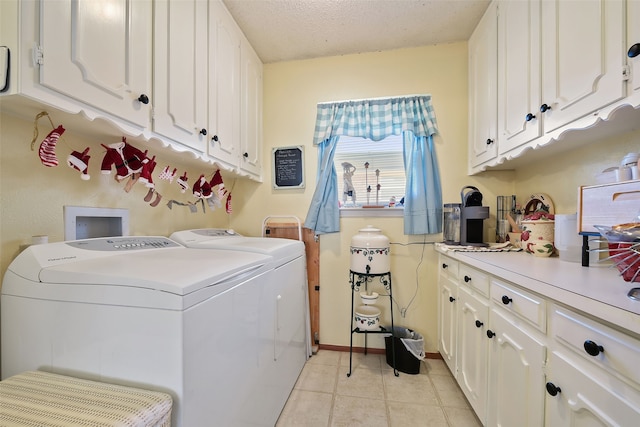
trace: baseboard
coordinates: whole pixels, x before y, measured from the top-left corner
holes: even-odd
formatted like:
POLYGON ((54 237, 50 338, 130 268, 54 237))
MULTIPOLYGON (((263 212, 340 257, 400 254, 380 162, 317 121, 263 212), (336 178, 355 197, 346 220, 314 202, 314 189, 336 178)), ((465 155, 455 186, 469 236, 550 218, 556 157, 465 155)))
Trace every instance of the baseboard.
MULTIPOLYGON (((319 344, 318 347, 321 351, 322 349, 326 350, 344 352, 350 352, 350 346, 339 346, 335 345, 319 344)), ((366 352, 372 354, 386 354, 386 349, 382 348, 367 348, 366 352)), ((425 359, 443 359, 439 351, 434 353, 425 353, 425 359)), ((363 347, 353 347, 352 351, 355 353, 365 353, 365 348, 363 347)))

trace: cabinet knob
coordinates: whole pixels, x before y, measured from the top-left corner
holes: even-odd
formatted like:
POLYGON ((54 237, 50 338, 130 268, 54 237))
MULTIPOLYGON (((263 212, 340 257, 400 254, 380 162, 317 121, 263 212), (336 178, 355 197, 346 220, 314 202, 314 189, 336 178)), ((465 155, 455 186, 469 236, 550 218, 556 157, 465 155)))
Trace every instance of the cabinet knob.
POLYGON ((477 320, 475 321, 475 325, 477 328, 481 328, 483 326, 483 322, 479 321, 481 320, 477 320))
POLYGON ((531 113, 528 113, 525 118, 526 121, 528 122, 534 119, 535 118, 537 117, 531 113))
POLYGON ((206 136, 207 134, 207 130, 203 128, 202 128, 199 133, 202 135, 206 136))
POLYGON ((464 277, 464 281, 467 283, 471 281, 472 280, 471 277, 470 277, 466 275, 464 277))
POLYGON ((486 335, 487 333, 487 337, 491 339, 492 338, 496 335, 492 330, 487 330, 486 335))
POLYGON ((243 152, 243 157, 246 158, 250 157, 249 156, 247 152, 245 152, 244 154, 243 152))
POLYGON ((587 353, 592 356, 596 356, 602 352, 604 352, 604 348, 596 343, 590 340, 586 340, 584 343, 584 348, 587 353))
POLYGON ((444 269, 448 268, 448 265, 444 263, 442 265, 443 270, 444 269))
POLYGON ((450 296, 449 299, 450 302, 454 302, 456 299, 454 297, 450 296))
POLYGON ((540 106, 540 112, 544 113, 549 110, 551 110, 551 107, 547 104, 545 103, 540 106))
POLYGON ((510 304, 512 301, 512 299, 505 295, 503 295, 501 299, 503 304, 506 305, 510 304))
POLYGON ((137 100, 141 103, 146 105, 147 104, 149 103, 149 99, 147 95, 143 94, 141 94, 138 98, 137 100))
POLYGON ((491 145, 494 141, 493 139, 487 139, 486 142, 487 145, 491 145))
POLYGON ((629 48, 628 53, 628 57, 633 58, 638 56, 639 54, 640 56, 640 43, 636 43, 629 48))
POLYGON ((211 139, 212 141, 217 142, 219 140, 217 135, 214 135, 211 139))
POLYGON ((546 385, 546 389, 549 395, 554 396, 555 396, 561 392, 561 388, 559 387, 558 387, 551 382, 547 382, 546 385))

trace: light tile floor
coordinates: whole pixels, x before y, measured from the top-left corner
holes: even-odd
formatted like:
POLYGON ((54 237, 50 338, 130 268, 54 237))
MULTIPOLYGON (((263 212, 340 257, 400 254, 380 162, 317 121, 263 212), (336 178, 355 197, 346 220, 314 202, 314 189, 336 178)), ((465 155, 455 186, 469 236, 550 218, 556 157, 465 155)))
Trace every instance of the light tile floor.
POLYGON ((320 350, 305 365, 301 374, 277 423, 276 427, 332 427, 336 426, 401 427, 411 426, 448 427, 480 427, 481 424, 443 361, 435 359, 425 359, 422 363, 419 375, 402 374, 395 378, 392 368, 387 365, 385 355, 353 353, 353 371, 350 377, 346 375, 349 369, 349 353, 324 350, 320 350))

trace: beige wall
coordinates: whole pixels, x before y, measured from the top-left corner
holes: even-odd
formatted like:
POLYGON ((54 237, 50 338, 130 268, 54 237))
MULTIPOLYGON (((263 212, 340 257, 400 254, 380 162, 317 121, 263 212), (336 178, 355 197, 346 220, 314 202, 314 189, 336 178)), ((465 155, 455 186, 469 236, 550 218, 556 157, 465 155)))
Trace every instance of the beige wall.
MULTIPOLYGON (((595 173, 618 162, 629 151, 640 151, 640 134, 636 132, 606 139, 574 151, 531 163, 512 171, 490 172, 471 177, 466 176, 467 154, 467 43, 457 43, 403 50, 271 64, 264 67, 264 183, 236 180, 233 194, 233 213, 230 217, 220 211, 192 214, 186 208, 174 207, 171 211, 163 203, 154 209, 143 201, 146 191, 139 183, 129 195, 113 179, 98 174, 103 152, 99 145, 103 141, 96 135, 75 133, 69 128, 57 156, 64 161, 69 151, 91 146, 90 182, 81 181, 78 172, 62 164, 56 168, 45 168, 29 148, 33 127, 32 119, 19 119, 5 114, 0 116, 0 226, 1 270, 2 274, 21 246, 35 234, 47 234, 53 242, 63 238, 62 210, 64 205, 128 208, 131 215, 131 235, 169 235, 173 230, 200 227, 232 227, 246 235, 260 235, 263 217, 292 214, 304 221, 315 185, 316 171, 316 148, 311 146, 317 102, 428 93, 432 95, 440 133, 435 139, 442 178, 444 202, 458 202, 461 188, 466 185, 478 186, 493 214, 497 195, 516 194, 521 202, 531 193, 543 192, 550 195, 560 213, 575 212, 577 186, 594 183, 595 173), (302 144, 305 150, 306 189, 274 190, 271 185, 271 148, 302 144)), ((351 294, 348 282, 350 238, 363 226, 372 224, 382 229, 393 243, 391 262, 393 281, 395 323, 416 329, 425 336, 427 352, 436 352, 437 257, 432 247, 414 243, 441 240, 441 236, 404 236, 401 218, 352 218, 341 220, 342 232, 321 236, 321 254, 320 343, 328 345, 349 346, 351 294), (401 316, 401 308, 406 308, 406 317, 401 316)), ((190 184, 203 170, 178 155, 158 153, 158 168, 168 164, 189 171, 190 184)), ((161 182, 158 187, 165 199, 194 200, 188 195, 180 194, 175 183, 161 182)), ((384 347, 380 336, 369 340, 370 347, 384 347)), ((385 320, 388 324, 388 306, 384 305, 385 320)), ((48 125, 41 121, 41 137, 48 125)), ((484 226, 493 227, 494 215, 484 226)), ((364 345, 360 335, 353 344, 364 345)), ((234 184, 225 176, 227 187, 234 184)))
MULTIPOLYGON (((214 173, 211 167, 194 167, 174 155, 170 157, 161 150, 150 148, 149 154, 156 155, 157 165, 153 175, 157 190, 164 198, 156 208, 143 201, 148 191, 142 183, 137 183, 128 194, 123 189, 124 183, 117 183, 113 177, 115 172, 108 176, 100 174, 100 167, 105 151, 100 145, 118 142, 118 138, 106 139, 100 136, 75 133, 72 126, 65 126, 67 130, 56 146, 56 154, 60 164, 55 167, 44 167, 40 161, 37 151, 40 143, 51 129, 49 121, 43 117, 39 122, 39 135, 32 152, 30 148, 34 128, 33 119, 27 120, 2 113, 0 120, 0 222, 1 271, 2 275, 22 245, 30 243, 32 235, 49 235, 49 242, 62 241, 64 236, 63 205, 96 207, 123 208, 130 210, 130 235, 167 235, 178 229, 212 226, 227 227, 229 221, 226 214, 221 210, 192 213, 188 208, 174 205, 171 210, 165 205, 168 200, 173 199, 183 202, 195 200, 190 193, 181 194, 175 180, 171 183, 154 178, 167 164, 177 168, 181 172, 187 169, 190 185, 201 173, 214 173), (87 181, 80 180, 80 173, 66 165, 66 160, 71 151, 83 151, 86 146, 90 146, 89 172, 92 178, 87 181)), ((49 112, 55 123, 65 124, 63 113, 49 112)), ((140 149, 145 149, 145 144, 128 137, 128 142, 140 149)))
MULTIPOLYGON (((466 42, 393 51, 269 64, 264 67, 264 149, 265 183, 261 185, 242 181, 237 184, 243 191, 237 192, 243 209, 234 217, 233 226, 246 234, 259 234, 264 216, 295 215, 304 221, 315 185, 317 155, 312 143, 317 102, 428 93, 432 95, 440 133, 435 139, 442 179, 444 202, 458 202, 461 188, 466 185, 476 185, 484 195, 485 204, 490 206, 492 215, 485 223, 485 237, 490 238, 495 222, 496 195, 516 194, 521 203, 531 194, 544 192, 553 199, 558 213, 575 213, 577 186, 595 183, 595 174, 607 167, 616 165, 627 152, 640 150, 640 135, 636 132, 592 143, 583 148, 545 158, 520 167, 516 170, 487 172, 472 177, 466 176, 467 154, 467 47, 466 42), (274 190, 271 185, 271 152, 273 148, 302 144, 305 150, 306 189, 274 190)), ((437 352, 437 257, 432 246, 425 246, 424 258, 421 244, 402 244, 441 240, 441 235, 405 237, 401 218, 350 218, 341 220, 341 232, 321 236, 320 275, 320 343, 328 345, 349 346, 349 338, 351 293, 348 281, 350 238, 368 223, 380 227, 393 243, 391 261, 394 297, 394 319, 396 323, 415 329, 424 335, 427 352, 437 352), (406 318, 400 314, 402 308, 406 308, 406 318)), ((384 347, 382 339, 374 336, 368 346, 384 347)), ((384 304, 384 321, 389 323, 388 308, 384 304)), ((356 336, 354 345, 363 346, 362 337, 356 336)))
MULTIPOLYGON (((432 94, 440 134, 435 138, 442 177, 444 201, 458 202, 463 185, 477 185, 483 192, 487 200, 495 200, 496 194, 511 194, 513 190, 513 172, 490 173, 480 177, 467 177, 467 43, 457 43, 402 50, 270 64, 264 67, 264 134, 265 184, 242 183, 243 210, 235 218, 234 227, 250 234, 259 233, 262 217, 269 215, 296 215, 304 222, 315 185, 317 154, 312 144, 317 102, 419 94, 432 94), (271 152, 273 148, 302 144, 305 150, 306 189, 297 190, 273 190, 271 182, 271 152)), ((431 244, 425 247, 421 244, 407 244, 441 240, 441 235, 411 237, 404 235, 402 218, 350 218, 341 220, 341 232, 320 236, 320 343, 328 345, 349 346, 351 292, 348 280, 350 239, 359 229, 370 224, 382 229, 392 242, 391 255, 395 323, 415 329, 424 335, 428 352, 436 352, 436 296, 437 282, 436 255, 431 244), (401 316, 401 309, 406 309, 406 317, 401 316)), ((367 344, 372 347, 385 347, 382 338, 374 335, 367 344)), ((385 323, 389 325, 389 304, 380 302, 385 323)), ((357 336, 354 345, 363 346, 362 336, 357 336)))

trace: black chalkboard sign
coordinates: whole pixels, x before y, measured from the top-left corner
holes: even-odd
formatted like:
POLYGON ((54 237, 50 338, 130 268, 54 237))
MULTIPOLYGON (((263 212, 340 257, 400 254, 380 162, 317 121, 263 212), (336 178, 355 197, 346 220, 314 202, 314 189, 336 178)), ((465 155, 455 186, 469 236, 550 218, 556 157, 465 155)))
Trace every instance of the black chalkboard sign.
POLYGON ((293 147, 273 148, 273 167, 272 171, 273 181, 273 185, 275 189, 281 189, 304 188, 304 155, 302 146, 297 146, 293 147))

